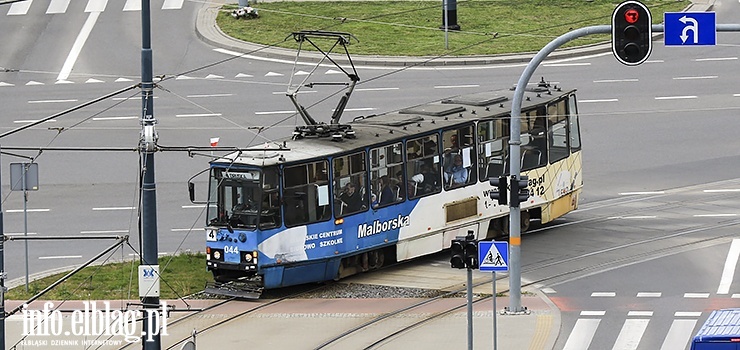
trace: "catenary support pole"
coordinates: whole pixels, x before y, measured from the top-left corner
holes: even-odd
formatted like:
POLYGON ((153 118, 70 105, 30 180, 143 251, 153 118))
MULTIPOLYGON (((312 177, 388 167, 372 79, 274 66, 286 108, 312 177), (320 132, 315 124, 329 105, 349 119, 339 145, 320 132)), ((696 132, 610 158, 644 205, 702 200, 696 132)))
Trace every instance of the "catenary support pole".
MULTIPOLYGON (((142 255, 141 264, 158 267, 157 216, 156 205, 156 192, 154 155, 157 149, 156 142, 157 137, 154 127, 156 123, 153 107, 153 68, 151 42, 151 29, 150 0, 142 0, 142 50, 141 54, 142 74, 141 86, 142 90, 142 133, 140 141, 141 173, 143 179, 141 183, 141 228, 142 255)), ((151 317, 144 317, 142 323, 142 330, 155 330, 155 334, 142 335, 142 345, 144 350, 161 350, 161 338, 158 330, 149 323, 154 323, 158 329, 160 325, 159 319, 155 320, 151 317)), ((160 315, 163 310, 159 310, 160 306, 159 296, 147 292, 143 296, 140 290, 141 300, 147 315, 160 315)))

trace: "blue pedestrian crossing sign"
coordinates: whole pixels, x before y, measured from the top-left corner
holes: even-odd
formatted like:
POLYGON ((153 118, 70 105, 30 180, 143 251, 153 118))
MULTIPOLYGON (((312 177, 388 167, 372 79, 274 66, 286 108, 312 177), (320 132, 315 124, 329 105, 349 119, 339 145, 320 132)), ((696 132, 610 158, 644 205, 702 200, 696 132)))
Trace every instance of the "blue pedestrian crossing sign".
POLYGON ((508 271, 508 266, 509 246, 508 242, 492 242, 480 241, 478 249, 479 255, 479 267, 480 271, 488 271, 495 272, 508 271))
POLYGON ((716 16, 714 12, 666 12, 664 15, 664 44, 667 46, 688 46, 711 45, 716 45, 716 16))

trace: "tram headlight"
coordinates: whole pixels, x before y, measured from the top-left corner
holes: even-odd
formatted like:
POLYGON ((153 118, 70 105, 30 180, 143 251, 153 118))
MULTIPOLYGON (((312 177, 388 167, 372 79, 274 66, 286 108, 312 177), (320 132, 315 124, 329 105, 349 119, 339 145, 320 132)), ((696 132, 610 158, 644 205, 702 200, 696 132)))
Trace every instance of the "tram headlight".
POLYGON ((250 262, 252 259, 252 255, 248 253, 244 256, 246 262, 250 262))
POLYGON ((221 258, 221 252, 217 250, 216 249, 213 253, 213 256, 215 260, 220 260, 221 258))

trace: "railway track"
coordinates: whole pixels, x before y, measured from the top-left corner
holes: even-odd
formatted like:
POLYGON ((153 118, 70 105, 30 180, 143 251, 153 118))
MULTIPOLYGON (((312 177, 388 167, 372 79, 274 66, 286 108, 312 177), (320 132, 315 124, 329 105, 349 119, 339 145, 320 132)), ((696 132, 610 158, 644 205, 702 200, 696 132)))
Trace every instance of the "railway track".
MULTIPOLYGON (((649 238, 627 242, 609 247, 552 261, 527 264, 521 267, 523 275, 541 271, 546 277, 539 278, 522 283, 522 287, 550 286, 570 281, 604 271, 639 263, 644 261, 717 244, 737 236, 732 230, 721 234, 701 235, 710 232, 714 232, 731 227, 740 225, 740 219, 731 219, 708 225, 701 225, 649 238), (615 257, 614 252, 624 252, 615 257), (675 238, 694 238, 689 240, 675 238)), ((326 349, 342 343, 349 343, 364 349, 375 349, 428 323, 464 309, 468 303, 461 302, 437 312, 422 317, 410 318, 415 320, 401 327, 387 327, 394 330, 372 341, 358 346, 358 342, 353 342, 352 338, 361 334, 368 329, 424 306, 459 293, 465 292, 467 288, 458 288, 442 295, 415 303, 381 315, 325 340, 314 349, 326 349)), ((631 215, 637 212, 658 212, 687 206, 683 201, 670 201, 671 196, 679 195, 699 188, 695 186, 640 198, 624 198, 593 203, 585 206, 582 212, 592 210, 657 199, 670 200, 656 205, 643 206, 638 209, 621 210, 610 215, 600 216, 544 227, 534 231, 543 231, 580 224, 605 222, 620 216, 631 215)), ((705 196, 704 201, 712 201, 738 197, 737 193, 720 193, 705 196)), ((492 295, 480 295, 472 303, 489 301, 492 295)), ((492 283, 489 279, 474 283, 474 287, 492 283)), ((722 183, 738 184, 737 180, 722 183)), ((509 293, 508 288, 499 293, 509 293)), ((500 278, 509 278, 500 274, 500 278)))

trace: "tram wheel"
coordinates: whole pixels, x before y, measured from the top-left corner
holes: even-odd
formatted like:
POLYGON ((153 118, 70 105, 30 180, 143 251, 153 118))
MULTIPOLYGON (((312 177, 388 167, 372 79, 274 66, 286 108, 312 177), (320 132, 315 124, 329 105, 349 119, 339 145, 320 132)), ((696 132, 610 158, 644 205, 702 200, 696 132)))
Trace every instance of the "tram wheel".
POLYGON ((528 211, 523 211, 522 213, 521 211, 520 221, 520 225, 521 231, 522 233, 527 231, 530 227, 530 215, 528 211))
POLYGON ((384 259, 385 259, 383 251, 379 250, 377 250, 369 253, 369 267, 372 269, 377 269, 382 267, 384 263, 384 259))

